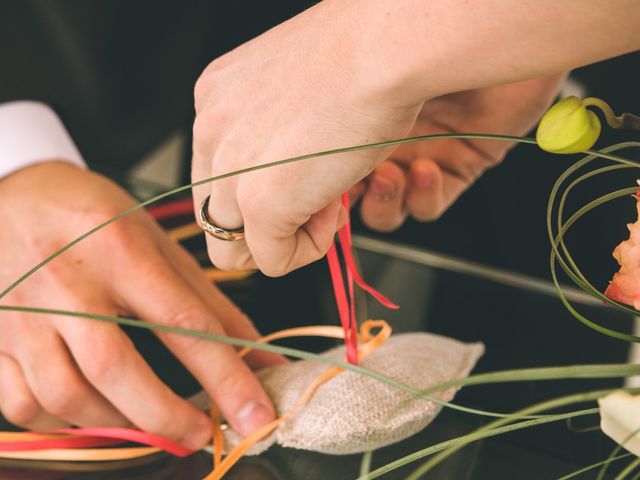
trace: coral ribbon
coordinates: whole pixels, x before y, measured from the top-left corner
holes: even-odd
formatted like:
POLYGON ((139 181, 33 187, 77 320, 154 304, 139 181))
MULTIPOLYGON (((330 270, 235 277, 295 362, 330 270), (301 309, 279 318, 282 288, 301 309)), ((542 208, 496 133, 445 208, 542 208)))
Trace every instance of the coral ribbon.
MULTIPOLYGON (((357 335, 357 324, 354 293, 354 282, 377 299, 380 303, 389 308, 394 309, 400 308, 364 281, 358 270, 353 254, 352 248, 350 219, 347 214, 347 221, 338 233, 341 249, 346 266, 347 285, 349 292, 348 300, 335 242, 332 244, 327 254, 333 287, 341 324, 344 331, 347 361, 353 364, 358 364, 357 335)), ((341 199, 342 205, 346 213, 350 211, 350 203, 348 193, 343 193, 341 199)))
POLYGON ((179 216, 193 215, 194 209, 194 204, 192 198, 177 200, 154 205, 147 207, 148 213, 152 215, 155 219, 159 221, 179 216))

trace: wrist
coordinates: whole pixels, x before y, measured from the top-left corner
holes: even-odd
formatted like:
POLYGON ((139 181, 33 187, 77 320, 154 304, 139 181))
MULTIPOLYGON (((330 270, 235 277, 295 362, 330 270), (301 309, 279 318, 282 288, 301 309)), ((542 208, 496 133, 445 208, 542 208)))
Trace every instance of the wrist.
POLYGON ((437 1, 433 0, 324 0, 326 4, 334 9, 337 22, 351 27, 341 33, 347 36, 350 49, 345 55, 352 66, 353 79, 365 91, 384 92, 396 106, 412 105, 450 93, 548 76, 638 49, 639 40, 635 32, 640 16, 640 11, 631 0, 608 2, 573 0, 558 2, 554 0, 539 0, 534 6, 529 2, 513 2, 509 0, 497 0, 470 2, 463 0, 437 1))
POLYGON ((9 192, 30 195, 35 191, 41 191, 47 189, 49 183, 59 185, 64 183, 64 179, 69 175, 76 175, 90 172, 82 166, 71 163, 64 159, 51 159, 51 160, 34 163, 27 165, 16 170, 5 176, 0 178, 0 193, 5 194, 9 192))
POLYGON ((358 97, 373 105, 404 110, 419 107, 427 100, 446 93, 424 81, 424 71, 428 69, 431 55, 419 46, 419 31, 426 21, 415 20, 426 10, 429 2, 409 0, 358 0, 350 2, 338 0, 325 0, 320 6, 325 8, 326 23, 331 25, 331 32, 327 34, 330 49, 344 86, 353 98, 358 97), (392 29, 391 25, 403 25, 402 29, 392 29))

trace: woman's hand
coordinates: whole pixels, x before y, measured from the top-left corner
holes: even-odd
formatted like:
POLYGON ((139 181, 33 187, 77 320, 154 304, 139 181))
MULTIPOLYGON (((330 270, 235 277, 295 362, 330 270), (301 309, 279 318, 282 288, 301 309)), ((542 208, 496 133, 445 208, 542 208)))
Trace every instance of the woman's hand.
MULTIPOLYGON (((302 154, 399 138, 409 135, 424 104, 436 110, 456 105, 459 114, 466 112, 464 102, 450 100, 442 95, 506 84, 557 74, 595 61, 636 49, 640 42, 636 33, 640 12, 632 0, 615 0, 615 6, 599 0, 541 0, 535 3, 494 0, 489 2, 404 0, 326 0, 209 64, 195 87, 196 118, 193 131, 193 177, 194 181, 302 154), (430 105, 428 100, 443 97, 430 105)), ((388 149, 373 149, 301 162, 241 175, 195 189, 194 196, 197 209, 209 194, 209 218, 224 229, 245 228, 246 240, 228 242, 208 237, 209 256, 220 268, 259 268, 268 275, 281 275, 324 256, 343 218, 338 196, 364 178, 391 153, 388 149)), ((421 157, 441 162, 424 166, 438 190, 430 201, 432 211, 418 212, 424 219, 437 215, 486 167, 504 154, 504 146, 485 149, 484 142, 474 142, 483 150, 472 158, 468 148, 456 149, 449 181, 434 178, 447 162, 431 147, 421 157)), ((483 130, 480 116, 470 125, 450 124, 452 128, 483 130)), ((446 112, 434 113, 434 118, 451 121, 446 112)), ((475 108, 488 106, 471 101, 475 108)), ((435 126, 421 123, 419 129, 435 126)))
MULTIPOLYGON (((2 331, 0 338, 0 411, 10 422, 27 428, 43 429, 66 425, 89 426, 123 426, 131 424, 150 432, 168 437, 192 448, 201 448, 210 437, 210 422, 206 415, 172 392, 153 372, 121 329, 114 325, 79 318, 1 311, 2 331)), ((147 322, 252 339, 259 335, 248 319, 208 281, 189 254, 168 238, 145 211, 134 212, 74 246, 37 272, 2 299, 1 304, 51 308, 109 315, 135 316, 147 322)), ((136 203, 126 192, 99 175, 59 162, 49 162, 21 170, 0 181, 0 217, 4 226, 0 231, 0 288, 4 288, 30 268, 78 236, 136 203)), ((275 417, 272 404, 248 366, 237 355, 232 347, 175 334, 157 333, 161 340, 201 383, 234 428, 246 435, 275 417)), ((281 361, 270 355, 259 354, 253 357, 253 367, 281 361)))
MULTIPOLYGON (((377 167, 375 171, 351 190, 352 201, 362 196, 361 213, 363 221, 371 228, 382 231, 391 231, 402 225, 408 215, 420 221, 431 221, 439 218, 454 201, 486 170, 500 163, 513 144, 502 141, 471 139, 448 139, 405 144, 396 149, 387 161, 377 167)), ((565 74, 528 81, 457 93, 436 98, 424 104, 410 136, 416 136, 445 133, 486 133, 512 135, 522 135, 528 132, 544 112, 557 94, 565 74)))
MULTIPOLYGON (((409 133, 422 102, 402 102, 399 95, 388 95, 394 86, 381 70, 375 79, 354 65, 359 61, 352 45, 358 41, 358 32, 369 26, 351 23, 343 2, 324 2, 286 22, 211 63, 202 74, 195 88, 196 117, 193 130, 193 181, 199 180, 240 169, 303 154, 402 137, 409 133)), ((231 269, 259 268, 268 275, 281 275, 322 257, 329 248, 336 230, 346 218, 340 209, 339 196, 368 174, 390 153, 390 149, 376 149, 325 157, 236 176, 194 189, 195 206, 199 209, 206 195, 210 195, 209 216, 216 225, 230 230, 245 226, 246 240, 230 242, 207 237, 209 255, 217 267, 231 269)))

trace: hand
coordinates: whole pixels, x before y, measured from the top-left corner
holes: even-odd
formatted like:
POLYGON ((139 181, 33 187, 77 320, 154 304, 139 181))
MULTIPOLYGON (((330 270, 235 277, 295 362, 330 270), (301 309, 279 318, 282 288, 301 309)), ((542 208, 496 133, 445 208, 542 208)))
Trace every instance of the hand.
MULTIPOLYGON (((193 130, 193 181, 200 180, 239 169, 302 154, 402 137, 408 135, 423 101, 413 102, 400 97, 401 90, 381 73, 374 79, 367 70, 353 66, 362 61, 352 46, 361 38, 359 32, 372 27, 351 22, 352 16, 347 15, 348 2, 324 2, 211 63, 198 80, 195 90, 196 119, 193 130)), ((228 242, 207 237, 209 255, 217 267, 231 269, 258 268, 268 275, 281 275, 322 257, 329 248, 336 230, 346 218, 340 209, 339 196, 364 177, 389 154, 390 150, 376 149, 326 157, 259 171, 230 178, 194 189, 195 206, 199 209, 205 196, 210 195, 209 216, 220 227, 234 229, 244 225, 247 240, 228 242)))
MULTIPOLYGON (((439 218, 454 201, 487 169, 497 165, 514 145, 510 142, 469 139, 452 139, 413 143, 400 146, 395 152, 368 177, 353 188, 350 193, 353 202, 362 195, 360 211, 363 220, 370 228, 381 231, 391 231, 402 225, 408 215, 419 221, 431 221, 439 218)), ((556 96, 564 74, 523 82, 451 94, 431 100, 424 104, 410 136, 417 136, 440 133, 484 133, 522 135, 530 130, 556 96)))
MULTIPOLYGON (((119 426, 134 425, 146 431, 171 438, 191 448, 201 448, 210 437, 210 422, 206 415, 172 392, 154 373, 118 326, 79 318, 2 311, 2 334, 0 338, 0 411, 11 423, 36 430, 65 426, 119 426)), ((1 303, 134 317, 161 324, 252 339, 259 335, 248 319, 205 278, 195 261, 178 245, 171 241, 145 211, 137 211, 82 241, 44 267, 5 297, 1 303)), ((3 289, 34 265, 81 234, 135 204, 134 200, 116 185, 101 176, 60 162, 49 162, 21 170, 0 181, 0 216, 5 227, 0 230, 0 248, 3 260, 0 269, 0 284, 3 289)), ((246 435, 275 417, 272 404, 247 365, 237 355, 232 347, 174 334, 157 333, 161 340, 202 384, 234 428, 246 435)), ((282 361, 277 356, 259 354, 253 357, 253 367, 282 361)))

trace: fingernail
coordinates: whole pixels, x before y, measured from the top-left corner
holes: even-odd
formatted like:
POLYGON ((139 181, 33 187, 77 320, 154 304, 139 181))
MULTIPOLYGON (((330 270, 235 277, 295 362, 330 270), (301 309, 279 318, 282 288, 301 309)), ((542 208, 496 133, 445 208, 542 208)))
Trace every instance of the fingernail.
POLYGON ((251 400, 241 408, 237 415, 236 419, 239 431, 242 435, 247 436, 274 419, 273 411, 255 400, 251 400))
POLYGON ((396 186, 394 182, 385 177, 381 175, 374 175, 371 181, 370 187, 371 193, 375 196, 377 200, 388 201, 394 198, 397 192, 396 186))

